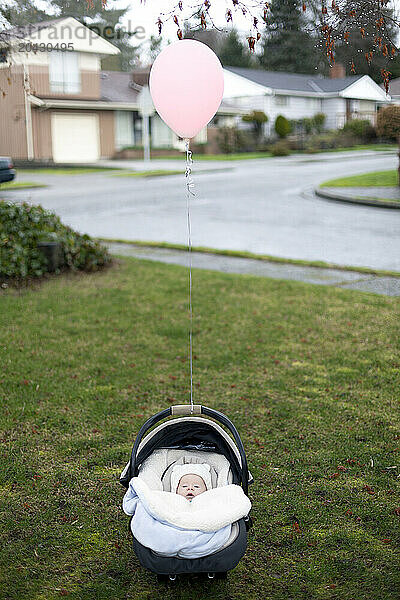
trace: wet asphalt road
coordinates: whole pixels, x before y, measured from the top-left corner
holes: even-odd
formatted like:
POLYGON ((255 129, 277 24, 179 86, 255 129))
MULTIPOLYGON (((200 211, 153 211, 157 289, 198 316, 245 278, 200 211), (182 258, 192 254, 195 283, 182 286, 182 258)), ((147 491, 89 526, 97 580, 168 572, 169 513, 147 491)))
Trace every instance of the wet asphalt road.
MULTIPOLYGON (((400 211, 339 203, 315 197, 311 192, 314 186, 328 179, 346 175, 396 168, 398 159, 394 153, 356 153, 352 152, 226 162, 195 162, 193 174, 196 195, 191 201, 192 245, 247 251, 297 259, 320 260, 343 265, 363 266, 400 271, 400 211)), ((1 192, 1 198, 39 203, 57 213, 63 221, 78 230, 94 236, 132 240, 144 240, 187 243, 186 185, 183 175, 142 179, 114 176, 110 173, 101 172, 84 175, 19 174, 18 180, 40 181, 49 185, 47 189, 1 192)), ((146 168, 185 168, 183 157, 181 161, 152 161, 146 168)), ((143 162, 119 163, 137 170, 143 169, 143 162)))

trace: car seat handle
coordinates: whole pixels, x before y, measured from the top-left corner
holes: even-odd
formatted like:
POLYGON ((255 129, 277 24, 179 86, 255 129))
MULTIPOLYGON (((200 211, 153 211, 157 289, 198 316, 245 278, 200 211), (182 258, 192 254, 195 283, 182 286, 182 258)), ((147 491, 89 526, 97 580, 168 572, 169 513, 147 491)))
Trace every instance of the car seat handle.
POLYGON ((177 405, 171 406, 171 415, 174 416, 187 416, 198 415, 202 413, 202 406, 197 404, 193 404, 195 405, 177 405))
POLYGON ((147 432, 158 422, 170 416, 190 416, 194 414, 204 414, 223 424, 231 433, 237 446, 241 460, 241 482, 244 493, 248 496, 248 481, 249 477, 247 459, 241 438, 236 428, 230 420, 222 413, 213 409, 200 405, 176 405, 163 410, 149 418, 142 426, 138 433, 132 450, 129 468, 130 477, 136 476, 137 466, 136 462, 137 454, 140 443, 147 432))

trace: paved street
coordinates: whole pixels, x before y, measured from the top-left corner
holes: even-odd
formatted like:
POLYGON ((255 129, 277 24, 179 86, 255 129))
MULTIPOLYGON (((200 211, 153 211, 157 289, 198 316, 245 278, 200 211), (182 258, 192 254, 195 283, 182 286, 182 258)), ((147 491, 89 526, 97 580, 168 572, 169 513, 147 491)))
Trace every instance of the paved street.
MULTIPOLYGON (((240 161, 200 162, 194 166, 195 197, 191 200, 192 232, 192 245, 240 250, 298 259, 321 260, 338 264, 361 266, 400 271, 400 211, 339 203, 315 197, 310 191, 324 180, 346 175, 395 168, 398 160, 394 153, 349 152, 240 161)), ((186 189, 183 175, 144 179, 114 176, 110 173, 101 172, 76 176, 30 174, 20 175, 19 180, 39 181, 51 185, 46 189, 1 193, 2 198, 26 200, 56 211, 66 224, 95 236, 133 240, 145 240, 187 243, 186 189)), ((181 161, 153 160, 148 168, 184 168, 184 157, 181 161)), ((143 170, 143 162, 120 163, 136 170, 143 170)))

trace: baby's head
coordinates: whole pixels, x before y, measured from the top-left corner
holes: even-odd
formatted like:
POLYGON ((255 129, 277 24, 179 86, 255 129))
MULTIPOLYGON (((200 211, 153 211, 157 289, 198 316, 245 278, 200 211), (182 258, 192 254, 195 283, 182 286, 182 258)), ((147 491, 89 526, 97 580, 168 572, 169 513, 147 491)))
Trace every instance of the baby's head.
POLYGON ((212 488, 211 481, 210 466, 206 463, 189 463, 191 464, 174 465, 171 476, 171 491, 186 498, 186 499, 190 501, 198 495, 212 488))
POLYGON ((202 477, 193 473, 189 473, 181 477, 177 488, 176 493, 184 497, 190 501, 196 496, 206 491, 206 485, 202 477))

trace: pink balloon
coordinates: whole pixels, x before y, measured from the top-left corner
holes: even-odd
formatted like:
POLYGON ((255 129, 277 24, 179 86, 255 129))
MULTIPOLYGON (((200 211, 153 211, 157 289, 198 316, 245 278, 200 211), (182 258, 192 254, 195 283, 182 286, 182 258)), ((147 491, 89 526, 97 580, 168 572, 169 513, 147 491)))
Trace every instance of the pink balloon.
POLYGON ((151 96, 158 113, 167 125, 179 136, 183 138, 192 138, 210 121, 215 114, 222 100, 224 85, 222 66, 217 56, 207 45, 194 40, 186 39, 174 43, 163 49, 154 62, 150 74, 149 84, 151 96))

